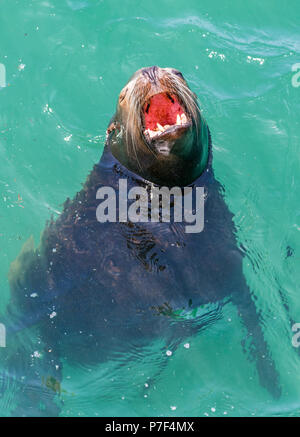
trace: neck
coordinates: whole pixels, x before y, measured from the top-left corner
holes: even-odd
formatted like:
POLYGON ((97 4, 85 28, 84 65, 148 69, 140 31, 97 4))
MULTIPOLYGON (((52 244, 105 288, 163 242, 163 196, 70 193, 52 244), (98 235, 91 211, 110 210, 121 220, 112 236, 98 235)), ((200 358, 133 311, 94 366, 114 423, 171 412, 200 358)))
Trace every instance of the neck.
POLYGON ((113 156, 124 166, 129 170, 140 177, 160 186, 167 186, 171 187, 176 186, 183 187, 191 184, 202 174, 209 164, 210 152, 210 136, 209 131, 204 119, 201 119, 201 124, 198 133, 192 130, 173 146, 171 153, 155 153, 144 145, 136 147, 132 144, 124 143, 124 138, 114 132, 110 134, 107 141, 107 145, 113 156))

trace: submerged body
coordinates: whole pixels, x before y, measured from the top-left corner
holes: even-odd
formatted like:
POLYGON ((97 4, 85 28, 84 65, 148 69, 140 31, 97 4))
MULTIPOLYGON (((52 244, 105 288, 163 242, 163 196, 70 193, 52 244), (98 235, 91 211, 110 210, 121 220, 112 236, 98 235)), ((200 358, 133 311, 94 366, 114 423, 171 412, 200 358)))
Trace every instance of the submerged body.
MULTIPOLYGON (((211 163, 212 159, 208 128, 202 117, 195 118, 191 101, 185 96, 186 90, 175 94, 174 87, 166 91, 171 73, 158 71, 153 68, 134 77, 138 81, 146 81, 148 95, 141 100, 140 105, 145 114, 140 125, 130 118, 127 107, 132 102, 123 98, 109 127, 106 146, 99 164, 95 165, 83 188, 72 201, 68 200, 60 217, 45 229, 38 249, 26 248, 11 268, 11 294, 10 311, 15 321, 11 329, 16 331, 28 325, 37 326, 46 351, 43 370, 33 371, 39 377, 50 377, 55 381, 60 378, 61 359, 94 363, 104 360, 116 350, 126 350, 126 341, 133 341, 138 345, 146 344, 158 335, 175 344, 200 329, 199 323, 183 316, 191 309, 207 303, 223 303, 229 299, 235 303, 256 348, 257 356, 265 356, 257 364, 261 382, 274 394, 278 395, 279 391, 272 361, 268 357, 268 353, 252 299, 242 272, 242 256, 236 244, 232 215, 224 202, 221 185, 215 180, 211 163), (95 216, 99 202, 96 195, 100 187, 112 187, 117 191, 120 178, 127 179, 128 189, 139 186, 146 188, 156 185, 204 187, 204 230, 199 233, 185 233, 185 221, 134 223, 130 222, 100 223, 95 216), (163 126, 159 121, 168 123, 163 126)), ((137 84, 129 82, 127 89, 136 90, 137 84)), ((28 393, 25 385, 22 394, 28 393)))
MULTIPOLYGON (((96 193, 101 186, 117 188, 120 177, 126 178, 128 191, 134 186, 147 186, 147 181, 131 173, 112 156, 107 148, 100 163, 95 166, 82 190, 72 202, 67 202, 63 214, 44 231, 40 248, 30 254, 25 251, 22 263, 30 263, 22 282, 28 291, 21 293, 19 278, 12 274, 12 303, 40 322, 44 319, 45 334, 60 332, 63 342, 67 344, 72 337, 70 354, 75 353, 74 344, 86 336, 86 345, 101 341, 105 343, 115 326, 115 335, 120 339, 133 334, 138 338, 138 329, 143 337, 160 333, 166 318, 176 318, 174 311, 185 310, 204 304, 219 301, 232 292, 243 291, 244 283, 241 279, 241 256, 236 246, 233 231, 232 217, 221 197, 219 184, 213 177, 212 168, 207 169, 193 184, 193 191, 197 187, 204 187, 206 193, 205 202, 205 224, 203 232, 191 234, 185 232, 185 222, 155 223, 99 223, 95 214, 100 201, 96 199, 96 193)), ((81 357, 83 351, 77 351, 81 357)))

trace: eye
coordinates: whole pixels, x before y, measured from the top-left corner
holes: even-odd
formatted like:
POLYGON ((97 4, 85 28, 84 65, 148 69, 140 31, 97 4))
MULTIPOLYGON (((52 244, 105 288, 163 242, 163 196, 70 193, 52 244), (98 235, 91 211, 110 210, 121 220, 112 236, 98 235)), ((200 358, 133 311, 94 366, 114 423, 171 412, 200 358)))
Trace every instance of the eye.
POLYGON ((184 78, 181 72, 177 70, 173 70, 173 73, 178 76, 182 79, 184 80, 184 78))

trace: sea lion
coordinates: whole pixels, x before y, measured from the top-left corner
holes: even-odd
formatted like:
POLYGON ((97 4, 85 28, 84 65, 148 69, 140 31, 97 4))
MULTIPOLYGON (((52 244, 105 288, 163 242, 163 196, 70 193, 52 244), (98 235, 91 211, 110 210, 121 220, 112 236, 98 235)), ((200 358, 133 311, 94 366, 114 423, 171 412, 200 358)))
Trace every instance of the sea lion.
MULTIPOLYGON (((11 297, 7 327, 7 337, 28 327, 36 329, 44 347, 43 358, 38 362, 27 354, 27 362, 24 358, 27 347, 23 346, 13 352, 8 363, 18 379, 21 373, 27 375, 26 381, 20 381, 19 404, 15 414, 54 415, 58 412, 52 405, 53 391, 44 383, 46 406, 40 412, 37 397, 38 390, 31 390, 32 384, 41 385, 41 380, 53 381, 58 388, 61 376, 61 358, 71 361, 94 363, 105 359, 130 341, 140 348, 156 336, 165 337, 173 347, 184 338, 204 328, 201 317, 190 318, 190 311, 204 304, 216 303, 219 309, 229 299, 236 304, 256 351, 258 373, 262 384, 278 397, 280 390, 273 362, 269 355, 250 292, 242 272, 242 253, 237 247, 233 217, 223 199, 223 188, 215 178, 212 166, 212 153, 209 129, 200 111, 196 97, 179 71, 155 66, 138 70, 120 93, 115 114, 108 126, 105 148, 100 162, 94 166, 83 187, 73 200, 68 199, 59 218, 49 223, 43 233, 39 247, 35 250, 30 242, 11 267, 10 277, 11 297), (170 220, 148 221, 135 223, 130 220, 102 221, 97 219, 98 197, 99 187, 109 187, 119 196, 119 179, 127 180, 127 190, 134 187, 150 190, 153 186, 184 187, 189 186, 194 192, 197 187, 204 188, 204 230, 196 233, 185 233, 186 221, 177 222, 171 214, 170 220), (21 358, 19 366, 15 365, 17 355, 21 358), (26 401, 26 409, 20 407, 26 401)), ((119 205, 116 201, 116 217, 120 216, 119 205)))

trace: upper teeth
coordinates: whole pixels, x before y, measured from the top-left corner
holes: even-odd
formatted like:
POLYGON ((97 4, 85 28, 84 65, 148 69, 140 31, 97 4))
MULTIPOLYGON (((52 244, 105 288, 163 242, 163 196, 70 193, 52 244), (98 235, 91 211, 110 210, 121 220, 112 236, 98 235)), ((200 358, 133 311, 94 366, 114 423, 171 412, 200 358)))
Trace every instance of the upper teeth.
POLYGON ((185 113, 181 114, 181 123, 179 124, 183 124, 187 123, 187 119, 185 114, 183 114, 185 113))
MULTIPOLYGON (((144 133, 148 133, 151 139, 152 138, 158 135, 162 132, 163 132, 171 126, 169 125, 165 125, 163 126, 158 123, 157 122, 157 126, 154 130, 148 129, 145 130, 144 133)), ((176 123, 176 125, 182 125, 187 123, 187 118, 185 114, 183 112, 180 116, 180 114, 177 114, 176 123)))

